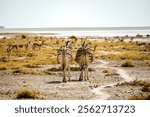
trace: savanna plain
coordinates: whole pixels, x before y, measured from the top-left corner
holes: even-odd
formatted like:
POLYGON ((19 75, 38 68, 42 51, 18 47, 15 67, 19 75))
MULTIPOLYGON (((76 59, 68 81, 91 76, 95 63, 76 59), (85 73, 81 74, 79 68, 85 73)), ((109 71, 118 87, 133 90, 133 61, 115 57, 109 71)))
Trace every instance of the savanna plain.
POLYGON ((96 38, 71 36, 66 38, 64 37, 49 37, 39 36, 34 34, 22 33, 15 33, 9 34, 0 34, 1 35, 14 35, 10 38, 4 37, 0 39, 0 99, 14 99, 32 99, 59 100, 114 100, 150 100, 150 39, 149 35, 145 36, 138 35, 130 37, 131 36, 109 37, 102 37, 96 38), (71 64, 71 81, 66 83, 62 82, 63 77, 63 73, 60 68, 60 64, 57 63, 57 51, 59 47, 65 45, 65 42, 69 40, 73 41, 72 51, 73 59, 75 58, 78 48, 81 47, 81 43, 85 42, 89 43, 89 48, 93 49, 96 44, 98 46, 93 54, 94 58, 93 62, 89 66, 88 72, 89 74, 89 80, 85 81, 79 81, 80 69, 78 64, 73 60, 71 64), (17 47, 14 46, 11 53, 9 49, 10 45, 17 45, 17 47))

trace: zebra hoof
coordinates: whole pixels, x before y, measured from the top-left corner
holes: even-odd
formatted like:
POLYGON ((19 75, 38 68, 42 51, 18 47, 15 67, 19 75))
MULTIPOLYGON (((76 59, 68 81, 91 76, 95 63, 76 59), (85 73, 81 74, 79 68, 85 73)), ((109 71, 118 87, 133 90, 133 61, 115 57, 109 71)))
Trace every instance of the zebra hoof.
POLYGON ((67 83, 67 81, 65 80, 63 80, 63 83, 67 83))
POLYGON ((79 81, 83 81, 83 79, 79 79, 79 81))

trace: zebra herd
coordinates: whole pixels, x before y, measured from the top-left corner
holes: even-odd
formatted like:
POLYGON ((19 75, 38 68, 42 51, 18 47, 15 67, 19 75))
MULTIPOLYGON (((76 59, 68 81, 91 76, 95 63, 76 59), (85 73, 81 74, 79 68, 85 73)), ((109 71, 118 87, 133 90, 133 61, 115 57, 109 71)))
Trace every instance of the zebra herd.
MULTIPOLYGON (((93 55, 95 50, 97 46, 94 46, 94 49, 89 48, 89 43, 82 42, 81 47, 77 50, 76 54, 75 61, 79 64, 81 73, 80 74, 79 81, 88 80, 89 80, 88 72, 88 68, 89 64, 93 61, 93 55)), ((70 80, 70 65, 73 59, 72 52, 72 48, 73 42, 71 41, 67 41, 65 45, 66 46, 62 46, 58 49, 57 60, 60 65, 61 65, 61 69, 63 72, 63 82, 71 81, 70 80), (68 69, 68 81, 66 77, 66 72, 68 69)))

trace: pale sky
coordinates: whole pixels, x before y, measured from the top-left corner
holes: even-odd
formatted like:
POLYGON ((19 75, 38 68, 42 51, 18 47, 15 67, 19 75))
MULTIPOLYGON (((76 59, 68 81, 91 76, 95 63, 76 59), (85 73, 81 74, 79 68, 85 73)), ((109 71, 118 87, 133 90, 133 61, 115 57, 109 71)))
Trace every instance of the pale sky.
POLYGON ((24 28, 45 27, 122 27, 143 26, 150 26, 150 0, 0 0, 0 26, 4 26, 8 28, 24 28))

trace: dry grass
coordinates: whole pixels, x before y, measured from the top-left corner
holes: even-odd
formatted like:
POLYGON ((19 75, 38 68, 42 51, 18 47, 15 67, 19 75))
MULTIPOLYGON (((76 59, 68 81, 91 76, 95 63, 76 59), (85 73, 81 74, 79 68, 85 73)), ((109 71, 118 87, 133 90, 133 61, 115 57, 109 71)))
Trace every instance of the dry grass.
POLYGON ((150 92, 150 86, 146 85, 144 85, 141 90, 141 91, 146 92, 150 92))
POLYGON ((38 91, 37 91, 24 87, 25 88, 21 88, 21 89, 17 91, 16 95, 16 99, 39 99, 37 100, 42 99, 47 99, 47 97, 43 94, 42 94, 38 91))
POLYGON ((139 93, 139 94, 128 97, 129 100, 150 100, 150 82, 141 80, 133 80, 135 81, 120 83, 122 84, 118 84, 115 86, 128 86, 126 87, 131 86, 136 87, 137 86, 142 88, 140 89, 142 92, 143 93, 139 93))
POLYGON ((122 62, 121 67, 134 67, 133 63, 131 61, 127 61, 123 63, 122 62))
POLYGON ((7 68, 5 67, 0 67, 0 70, 7 70, 7 68))
POLYGON ((141 80, 133 80, 135 81, 120 83, 122 84, 118 84, 115 86, 142 86, 140 87, 144 86, 142 87, 146 86, 150 87, 150 82, 145 81, 141 80))
POLYGON ((13 69, 12 73, 16 74, 20 73, 18 74, 28 74, 41 75, 44 73, 36 70, 30 69, 29 69, 22 67, 24 68, 14 68, 14 71, 13 69))
MULTIPOLYGON (((4 69, 11 70, 16 70, 16 68, 20 69, 22 73, 34 73, 35 75, 36 70, 32 71, 34 72, 28 72, 33 68, 37 68, 39 66, 37 65, 42 65, 57 64, 57 49, 64 44, 67 39, 61 38, 57 39, 53 38, 54 37, 48 38, 30 37, 31 44, 29 47, 29 50, 26 52, 24 45, 27 41, 27 34, 15 34, 20 36, 19 40, 15 38, 11 39, 1 39, 0 42, 0 70, 6 70, 4 69), (9 58, 6 51, 7 48, 10 43, 15 43, 19 45, 19 52, 16 52, 16 50, 14 50, 9 58), (45 44, 40 50, 36 49, 35 51, 32 50, 32 46, 31 46, 34 42, 39 42, 43 40, 45 40, 45 44), (59 40, 58 46, 57 44, 57 40, 59 40)), ((114 60, 127 60, 125 59, 132 60, 150 60, 150 55, 147 53, 140 53, 138 52, 143 52, 145 48, 137 45, 136 43, 132 42, 133 43, 117 42, 112 42, 114 41, 107 42, 103 40, 94 40, 86 39, 86 38, 82 40, 89 42, 90 43, 90 47, 93 48, 96 43, 97 47, 97 48, 94 54, 95 58, 105 59, 114 60), (99 51, 114 52, 119 52, 122 54, 107 54, 105 55, 99 52, 99 51)), ((74 44, 72 52, 73 56, 74 58, 77 50, 81 44, 81 39, 78 39, 74 36, 70 37, 72 38, 74 44)), ((73 61, 72 63, 73 65, 77 62, 73 61)), ((73 67, 72 69, 74 71, 75 71, 73 67)), ((108 71, 103 71, 106 72, 108 71)))
POLYGON ((146 95, 138 94, 140 95, 131 96, 127 99, 131 100, 150 100, 150 95, 146 95))
POLYGON ((121 52, 121 54, 106 54, 96 53, 97 58, 105 59, 112 60, 124 60, 128 59, 133 60, 150 60, 150 55, 145 53, 146 54, 136 52, 128 51, 129 52, 123 51, 125 52, 121 52))
POLYGON ((38 99, 38 93, 35 91, 27 88, 23 88, 19 90, 16 94, 16 99, 38 99))
POLYGON ((105 76, 119 76, 119 74, 112 70, 108 68, 104 68, 102 71, 103 74, 104 72, 105 76))
POLYGON ((104 75, 106 76, 119 76, 119 74, 114 72, 115 73, 108 73, 104 75))
POLYGON ((101 72, 104 73, 108 73, 111 72, 107 69, 105 69, 101 72))
POLYGON ((29 68, 41 68, 37 65, 26 64, 25 66, 24 64, 24 67, 29 68))

